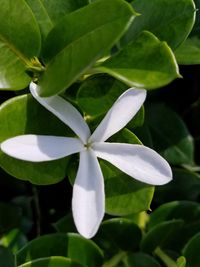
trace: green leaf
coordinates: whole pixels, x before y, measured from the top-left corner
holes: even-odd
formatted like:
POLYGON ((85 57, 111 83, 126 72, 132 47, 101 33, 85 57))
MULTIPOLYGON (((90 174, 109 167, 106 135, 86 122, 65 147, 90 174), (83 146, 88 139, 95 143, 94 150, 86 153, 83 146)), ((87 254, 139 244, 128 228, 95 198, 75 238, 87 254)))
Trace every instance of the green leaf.
POLYGON ((200 248, 200 231, 199 233, 192 237, 186 245, 183 250, 183 256, 186 258, 187 264, 188 267, 199 267, 200 259, 199 246, 200 248))
POLYGON ((149 127, 152 137, 153 145, 156 151, 160 152, 169 162, 169 163, 177 165, 184 164, 194 164, 194 145, 192 137, 189 132, 184 122, 174 111, 162 104, 154 104, 146 108, 146 115, 147 123, 149 127))
POLYGON ((128 43, 134 39, 139 34, 144 30, 148 30, 154 34, 162 41, 166 41, 172 49, 176 48, 186 39, 192 28, 195 20, 195 9, 194 2, 191 0, 135 0, 131 3, 136 11, 142 15, 138 16, 132 24, 123 39, 122 43, 128 43))
POLYGON ((94 242, 90 240, 85 239, 80 236, 76 234, 64 234, 58 233, 60 234, 52 234, 44 236, 39 237, 35 239, 30 242, 16 254, 16 260, 18 265, 36 259, 45 257, 56 256, 61 256, 70 258, 70 259, 83 265, 84 266, 96 267, 101 266, 102 262, 102 252, 94 242))
POLYGON ((150 216, 150 220, 148 226, 149 230, 150 229, 154 227, 158 224, 165 221, 175 219, 180 219, 184 220, 185 223, 189 223, 194 222, 198 220, 200 220, 200 204, 196 203, 197 202, 185 201, 176 201, 172 202, 166 203, 158 207, 150 216))
POLYGON ((34 57, 39 55, 41 42, 39 29, 36 21, 30 9, 24 0, 18 0, 14 1, 10 0, 2 0, 1 3, 0 30, 0 89, 9 90, 13 90, 22 89, 26 87, 30 81, 29 77, 26 73, 26 65, 30 64, 30 59, 34 57))
POLYGON ((200 37, 199 39, 200 33, 200 29, 199 25, 200 21, 200 14, 198 10, 199 10, 200 6, 200 1, 198 0, 194 0, 194 4, 195 2, 197 12, 196 13, 196 18, 194 26, 188 38, 182 43, 180 47, 178 47, 175 51, 175 55, 177 60, 179 64, 189 65, 194 64, 199 64, 200 62, 200 37))
POLYGON ((107 254, 108 254, 108 252, 116 253, 122 250, 125 251, 133 251, 137 249, 139 245, 141 238, 142 234, 141 231, 138 226, 131 221, 131 220, 123 218, 114 218, 116 219, 112 219, 104 221, 101 225, 98 232, 96 237, 95 238, 96 243, 102 248, 104 249, 107 254))
POLYGON ((8 247, 13 251, 11 252, 15 253, 27 243, 27 239, 25 235, 17 228, 14 229, 3 235, 3 236, 0 240, 1 244, 6 247, 8 247))
MULTIPOLYGON (((3 129, 0 133, 0 142, 1 142, 11 137, 24 134, 38 134, 49 135, 68 136, 72 133, 68 129, 66 125, 64 124, 53 115, 45 109, 39 104, 29 95, 23 95, 11 99, 3 103, 0 108, 0 129, 3 129)), ((33 163, 15 159, 4 154, 0 151, 0 166, 6 171, 13 176, 20 179, 24 180, 28 180, 36 184, 50 184, 58 182, 65 177, 66 169, 68 158, 57 160, 51 162, 33 163)))
POLYGON ((140 252, 136 253, 128 253, 126 256, 119 265, 115 266, 118 267, 148 267, 161 267, 159 263, 152 257, 147 254, 140 252))
POLYGON ((113 166, 106 162, 101 162, 102 169, 105 180, 106 204, 106 213, 114 215, 123 216, 131 214, 136 213, 150 209, 150 205, 152 200, 154 191, 154 187, 142 183, 137 181, 121 172, 113 166))
POLYGON ((192 201, 198 200, 198 198, 200 194, 200 177, 197 173, 189 171, 182 169, 174 169, 173 172, 173 180, 168 184, 161 187, 157 187, 156 189, 155 196, 155 201, 159 203, 162 203, 174 200, 184 200, 182 199, 189 200, 194 200, 192 201))
POLYGON ((37 20, 41 33, 43 40, 44 40, 50 31, 58 22, 62 17, 71 12, 88 4, 88 0, 80 0, 76 1, 72 0, 56 0, 58 1, 50 0, 26 0, 27 3, 31 8, 37 20))
POLYGON ((58 222, 53 223, 53 225, 57 232, 65 233, 70 232, 75 232, 76 230, 76 229, 73 218, 72 213, 69 213, 69 214, 63 217, 57 221, 58 222))
POLYGON ((107 73, 123 82, 129 86, 135 86, 141 88, 150 89, 154 89, 165 85, 169 83, 176 78, 180 77, 178 70, 178 66, 175 60, 173 53, 169 47, 165 42, 161 42, 152 34, 148 32, 143 32, 132 42, 126 46, 115 55, 104 62, 99 66, 95 67, 98 71, 107 73))
POLYGON ((0 246, 0 266, 5 267, 15 267, 14 256, 9 249, 2 246, 0 246))
POLYGON ((194 36, 194 37, 189 38, 175 51, 175 55, 177 60, 179 64, 185 65, 200 64, 200 40, 198 37, 194 36))
POLYGON ((146 234, 143 238, 141 243, 141 247, 142 251, 149 253, 153 252, 157 247, 166 248, 168 244, 169 243, 173 241, 174 243, 174 234, 179 230, 183 223, 183 221, 181 220, 177 220, 173 219, 175 220, 166 221, 159 224, 158 224, 154 227, 148 232, 146 234))
POLYGON ((20 221, 22 214, 21 215, 21 210, 20 208, 10 204, 6 203, 4 203, 0 202, 0 234, 4 233, 9 230, 19 226, 20 221))
POLYGON ((106 51, 112 47, 125 31, 129 23, 136 15, 129 4, 121 0, 102 0, 90 4, 64 17, 49 34, 46 40, 43 55, 44 62, 46 63, 46 70, 39 81, 39 91, 42 96, 48 96, 59 93, 68 87, 89 69, 106 51))
POLYGON ((43 258, 31 261, 27 263, 23 264, 17 267, 83 267, 83 265, 81 265, 78 263, 74 262, 67 258, 63 257, 54 256, 54 257, 43 258))

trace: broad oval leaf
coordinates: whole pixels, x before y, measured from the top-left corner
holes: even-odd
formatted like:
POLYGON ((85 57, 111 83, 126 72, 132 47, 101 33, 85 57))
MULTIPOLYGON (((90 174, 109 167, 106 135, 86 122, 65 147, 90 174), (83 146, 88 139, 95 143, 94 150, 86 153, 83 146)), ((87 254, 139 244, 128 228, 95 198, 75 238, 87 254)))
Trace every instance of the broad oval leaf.
POLYGON ((187 265, 185 266, 192 267, 199 267, 200 259, 199 246, 200 248, 200 232, 199 232, 191 238, 185 246, 183 250, 183 255, 186 259, 187 265))
MULTIPOLYGON (((66 126, 53 115, 45 109, 39 104, 29 95, 23 95, 11 99, 3 103, 0 107, 0 129, 3 129, 0 133, 0 142, 12 137, 19 135, 26 134, 37 134, 48 135, 69 136, 70 132, 66 126)), ((55 183, 61 180, 65 177, 65 173, 67 164, 67 158, 50 162, 34 163, 30 162, 26 162, 12 158, 0 152, 0 166, 6 171, 13 176, 17 178, 30 181, 35 184, 50 184, 55 183)))
POLYGON ((168 107, 164 105, 159 103, 160 104, 155 104, 146 108, 146 121, 149 127, 152 137, 153 145, 156 151, 160 152, 169 163, 177 165, 184 164, 188 164, 194 165, 194 146, 193 139, 188 130, 184 122, 179 115, 168 107), (165 115, 163 118, 163 113, 165 115))
POLYGON ((37 259, 26 263, 19 266, 17 267, 83 267, 83 265, 81 265, 78 263, 71 261, 72 260, 64 257, 53 256, 55 257, 50 257, 37 259))
POLYGON ((144 236, 141 243, 141 247, 142 251, 149 253, 153 252, 157 247, 164 248, 166 248, 169 242, 170 244, 173 239, 174 242, 174 233, 175 233, 179 230, 183 223, 183 221, 181 220, 177 220, 173 219, 175 220, 166 221, 159 224, 154 227, 148 232, 144 236), (159 239, 158 237, 159 235, 159 239))
POLYGON ((38 56, 40 51, 41 39, 38 25, 33 14, 31 10, 24 0, 18 0, 14 1, 10 0, 2 0, 1 3, 0 28, 0 89, 9 89, 13 90, 22 89, 26 87, 30 81, 29 77, 26 73, 26 65, 29 65, 30 59, 34 57, 34 56, 38 56))
POLYGON ((72 0, 42 0, 26 0, 27 4, 29 5, 33 12, 37 20, 41 33, 43 39, 44 41, 46 37, 50 31, 58 22, 61 18, 67 14, 88 4, 88 0, 80 0, 76 1, 72 0))
POLYGON ((123 216, 131 214, 136 213, 150 209, 150 205, 153 197, 154 191, 154 187, 137 181, 121 172, 113 166, 106 162, 101 162, 101 167, 104 175, 105 181, 106 203, 106 213, 114 215, 123 216))
POLYGON ((1 246, 0 247, 0 266, 5 267, 15 267, 14 255, 12 254, 11 250, 5 247, 1 246))
POLYGON ((122 35, 127 28, 129 24, 136 15, 129 4, 121 0, 102 0, 90 4, 64 17, 49 34, 46 41, 43 53, 43 58, 46 65, 46 70, 41 77, 39 81, 39 93, 43 96, 48 96, 59 93, 68 87, 90 68, 107 50, 111 48, 122 35))
POLYGON ((195 6, 193 0, 136 0, 132 2, 132 4, 135 10, 140 14, 132 24, 123 39, 122 43, 128 43, 134 39, 139 34, 144 30, 148 30, 154 34, 162 41, 166 41, 172 49, 175 49, 185 40, 192 29, 195 19, 195 6))
POLYGON ((77 234, 64 234, 60 233, 58 234, 52 234, 44 236, 39 237, 35 239, 30 242, 16 254, 16 260, 18 265, 40 258, 54 256, 61 256, 70 258, 71 260, 83 265, 83 266, 100 267, 102 263, 102 253, 98 246, 94 242, 90 240, 85 239, 77 234))
POLYGON ((107 73, 123 82, 129 86, 135 86, 141 88, 150 89, 154 89, 165 85, 169 83, 176 78, 180 77, 178 70, 178 66, 173 53, 167 44, 158 40, 154 35, 148 32, 143 32, 132 42, 126 46, 115 55, 96 68, 99 71, 107 73))

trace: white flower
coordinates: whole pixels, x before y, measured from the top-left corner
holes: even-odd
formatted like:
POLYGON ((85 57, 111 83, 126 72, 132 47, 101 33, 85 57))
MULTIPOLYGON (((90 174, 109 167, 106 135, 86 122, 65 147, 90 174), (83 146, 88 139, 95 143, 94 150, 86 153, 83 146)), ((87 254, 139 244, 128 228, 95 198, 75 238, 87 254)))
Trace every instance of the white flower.
POLYGON ((104 215, 105 205, 105 200, 103 176, 97 158, 98 157, 109 162, 130 176, 142 182, 154 185, 161 185, 169 182, 172 178, 172 173, 169 164, 157 153, 153 150, 142 145, 104 142, 111 136, 124 127, 133 117, 141 107, 146 97, 146 91, 132 88, 122 94, 113 105, 92 135, 88 126, 78 111, 68 102, 59 96, 55 96, 43 98, 38 96, 36 84, 32 83, 30 86, 30 90, 34 98, 42 105, 56 116, 74 131, 78 138, 66 137, 35 135, 23 135, 8 139, 1 144, 2 151, 15 158, 27 161, 36 162, 49 161, 65 157, 78 152, 80 153, 80 159, 79 166, 73 189, 72 208, 74 220, 78 231, 82 235, 87 238, 93 237, 97 231, 104 215))

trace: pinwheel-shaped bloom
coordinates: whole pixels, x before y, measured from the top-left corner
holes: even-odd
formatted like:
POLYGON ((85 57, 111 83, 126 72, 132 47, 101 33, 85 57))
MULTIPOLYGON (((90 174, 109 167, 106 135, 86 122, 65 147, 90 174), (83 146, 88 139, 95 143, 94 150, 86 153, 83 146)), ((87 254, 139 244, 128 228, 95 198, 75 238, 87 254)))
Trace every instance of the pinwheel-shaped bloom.
POLYGON ((104 142, 111 136, 124 127, 133 117, 141 107, 146 97, 146 91, 132 88, 124 92, 117 100, 108 112, 92 135, 88 126, 78 111, 68 102, 59 96, 55 96, 43 98, 37 94, 37 84, 31 83, 30 90, 33 96, 37 101, 73 130, 77 137, 64 137, 36 135, 23 135, 8 139, 1 144, 2 151, 15 158, 27 161, 38 162, 56 160, 78 152, 80 153, 80 159, 79 166, 73 189, 72 208, 74 220, 78 231, 82 235, 87 238, 94 236, 104 216, 105 203, 104 186, 103 177, 97 157, 109 162, 130 176, 142 182, 154 185, 161 185, 169 182, 172 178, 171 168, 165 160, 157 153, 153 150, 142 145, 104 142))

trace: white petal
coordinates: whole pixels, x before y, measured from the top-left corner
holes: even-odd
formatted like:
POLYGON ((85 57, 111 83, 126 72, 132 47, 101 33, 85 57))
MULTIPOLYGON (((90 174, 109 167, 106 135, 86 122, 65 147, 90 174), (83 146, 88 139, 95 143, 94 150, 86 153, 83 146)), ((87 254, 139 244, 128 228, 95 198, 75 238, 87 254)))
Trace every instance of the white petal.
POLYGON ((42 105, 56 116, 74 131, 81 140, 82 140, 85 144, 88 139, 90 135, 90 130, 88 126, 81 115, 76 108, 73 107, 69 102, 65 100, 61 97, 57 95, 50 97, 40 97, 37 92, 37 86, 35 83, 31 83, 30 86, 30 90, 33 97, 42 105))
POLYGON ((113 143, 96 143, 92 145, 97 156, 108 161, 114 165, 122 171, 134 178, 142 182, 154 185, 161 185, 169 182, 172 178, 172 172, 170 167, 166 160, 160 156, 157 152, 147 147, 140 145, 125 144, 113 143))
POLYGON ((87 150, 80 153, 80 162, 78 171, 73 190, 72 207, 75 224, 79 233, 86 238, 91 238, 95 235, 104 216, 105 204, 104 183, 102 174, 97 158, 92 150, 87 150))
POLYGON ((22 160, 34 162, 38 162, 49 161, 62 158, 69 155, 79 152, 85 149, 81 141, 77 138, 58 137, 54 136, 30 135, 22 135, 15 137, 11 138, 1 143, 1 150, 5 153, 12 157, 22 160))
POLYGON ((142 105, 146 97, 146 90, 129 88, 130 89, 124 92, 117 100, 108 112, 102 121, 96 129, 92 135, 89 140, 91 142, 98 142, 107 140, 108 138, 123 128, 134 116, 138 111, 142 105))

